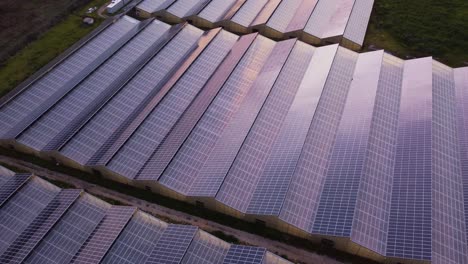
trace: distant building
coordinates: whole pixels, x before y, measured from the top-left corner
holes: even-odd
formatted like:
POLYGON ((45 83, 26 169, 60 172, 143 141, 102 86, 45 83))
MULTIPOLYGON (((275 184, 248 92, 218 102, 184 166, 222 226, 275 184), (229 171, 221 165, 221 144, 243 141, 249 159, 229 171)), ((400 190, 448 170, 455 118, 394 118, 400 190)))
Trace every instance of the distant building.
POLYGON ((122 8, 132 0, 112 0, 108 5, 106 9, 107 13, 111 14, 115 13, 122 8))
POLYGON ((429 58, 403 60, 381 51, 358 53, 336 45, 315 47, 294 39, 276 42, 256 33, 241 36, 219 29, 204 31, 187 24, 169 25, 156 20, 137 21, 125 16, 106 27, 60 62, 29 83, 25 83, 0 101, 0 144, 122 182, 206 207, 250 221, 256 221, 289 233, 328 243, 348 252, 391 263, 467 263, 468 163, 468 67, 453 69, 429 58))
POLYGON ((170 23, 177 23, 188 21, 199 27, 206 28, 213 28, 222 26, 229 31, 243 34, 257 32, 274 39, 285 39, 296 37, 310 44, 321 44, 340 43, 347 48, 358 50, 362 46, 373 6, 374 0, 239 0, 201 0, 197 1, 183 0, 143 0, 136 8, 137 13, 144 18, 154 17, 170 23))
POLYGON ((191 264, 195 263, 214 264, 248 263, 257 264, 286 264, 290 262, 260 247, 235 245, 230 244, 194 226, 187 225, 169 224, 131 206, 112 205, 81 190, 73 189, 62 189, 31 174, 18 174, 14 176, 6 176, 0 173, 0 259, 0 263, 156 263, 160 264, 169 263, 173 264, 178 263, 191 264))

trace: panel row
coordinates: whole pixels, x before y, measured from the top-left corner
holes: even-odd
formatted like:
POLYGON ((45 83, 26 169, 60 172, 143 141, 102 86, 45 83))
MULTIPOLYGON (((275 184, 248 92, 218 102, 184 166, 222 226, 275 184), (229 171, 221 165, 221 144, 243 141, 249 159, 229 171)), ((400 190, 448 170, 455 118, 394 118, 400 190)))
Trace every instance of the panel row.
POLYGON ((340 43, 344 46, 356 50, 360 49, 363 44, 374 1, 370 0, 143 0, 136 8, 136 14, 143 18, 155 17, 169 23, 178 23, 187 21, 201 28, 213 28, 221 26, 231 32, 243 34, 257 32, 274 39, 284 39, 295 37, 310 44, 317 44, 340 43))
MULTIPOLYGON (((453 69, 428 58, 404 61, 382 51, 359 54, 337 45, 314 47, 294 39, 276 42, 256 33, 239 36, 219 28, 203 31, 187 24, 168 25, 156 20, 139 22, 123 17, 87 43, 92 43, 108 31, 125 24, 137 23, 134 34, 103 62, 76 84, 68 82, 54 88, 59 95, 45 93, 41 100, 31 94, 37 84, 55 74, 79 53, 87 48, 86 44, 24 89, 14 94, 0 106, 0 115, 8 116, 14 125, 3 127, 1 144, 121 182, 207 207, 251 221, 257 221, 287 232, 334 245, 341 249, 378 260, 444 263, 467 263, 468 175, 468 68, 453 69), (31 107, 35 99, 40 113, 31 108, 37 116, 9 115, 10 110, 31 107)), ((21 181, 8 183, 9 189, 14 190, 22 186, 21 181)), ((0 202, 9 198, 8 194, 1 194, 0 202)))
POLYGON ((8 182, 0 185, 0 193, 9 193, 10 197, 0 206, 0 263, 120 263, 197 264, 241 263, 250 264, 286 264, 290 262, 262 248, 251 246, 232 245, 194 226, 168 224, 134 207, 126 206, 113 206, 81 190, 69 189, 61 189, 32 174, 19 174, 12 176, 2 175, 8 182), (21 182, 22 186, 12 192, 9 182, 21 182))

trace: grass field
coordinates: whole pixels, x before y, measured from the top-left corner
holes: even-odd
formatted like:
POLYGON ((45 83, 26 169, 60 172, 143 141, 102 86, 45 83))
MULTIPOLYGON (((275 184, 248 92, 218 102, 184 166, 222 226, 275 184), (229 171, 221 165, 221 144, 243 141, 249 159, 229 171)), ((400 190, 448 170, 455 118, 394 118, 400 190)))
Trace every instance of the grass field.
POLYGON ((375 0, 374 8, 367 34, 364 46, 367 50, 371 44, 377 48, 382 48, 400 57, 405 58, 432 56, 436 59, 445 63, 453 67, 467 66, 468 60, 468 0, 375 0))
MULTIPOLYGON (((109 0, 91 0, 86 5, 75 10, 70 14, 65 16, 53 26, 45 33, 39 36, 38 39, 30 43, 13 56, 6 60, 0 68, 0 97, 5 94, 65 50, 94 29, 104 20, 95 14, 89 15, 95 18, 95 23, 91 26, 85 26, 82 22, 82 18, 86 10, 90 7, 102 5, 109 0)), ((34 4, 40 6, 41 2, 34 4)), ((28 19, 26 16, 21 19, 28 19)), ((22 17, 22 14, 17 15, 22 17)), ((32 2, 38 2, 33 0, 32 2)))

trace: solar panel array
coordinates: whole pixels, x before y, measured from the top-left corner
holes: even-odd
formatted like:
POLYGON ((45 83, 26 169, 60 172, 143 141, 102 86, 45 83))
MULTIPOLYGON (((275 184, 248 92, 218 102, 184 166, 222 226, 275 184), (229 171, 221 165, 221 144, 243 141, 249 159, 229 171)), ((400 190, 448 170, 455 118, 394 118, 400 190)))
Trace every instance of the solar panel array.
POLYGON ((363 43, 374 0, 246 0, 143 0, 136 8, 137 14, 145 18, 153 16, 170 23, 178 23, 184 21, 188 21, 200 27, 211 28, 222 26, 228 30, 237 33, 250 33, 257 31, 266 36, 278 39, 286 39, 292 36, 311 44, 328 43, 341 43, 345 46, 354 49, 359 49, 363 43))
MULTIPOLYGON (((282 263, 286 264, 290 262, 268 251, 264 248, 250 247, 248 251, 239 248, 209 234, 195 226, 168 224, 134 207, 112 205, 82 191, 75 189, 61 189, 32 174, 18 174, 6 176, 9 181, 23 181, 28 176, 24 185, 13 193, 0 209, 0 227, 2 232, 0 238, 0 255, 1 263, 138 263, 210 264, 229 263, 234 259, 242 259, 255 253, 255 259, 261 259, 265 256, 266 262, 234 262, 238 263, 262 263, 271 264, 282 263), (18 214, 12 215, 11 209, 16 209, 18 214), (26 200, 30 198, 36 198, 35 202, 26 200)), ((7 191, 11 188, 7 185, 0 185, 0 192, 7 191)))
MULTIPOLYGON (((78 83, 66 82, 53 93, 46 95, 36 103, 41 110, 36 119, 23 123, 24 116, 11 116, 13 123, 21 124, 21 133, 17 133, 17 126, 6 127, 2 135, 11 135, 0 143, 90 171, 95 170, 108 178, 148 189, 250 220, 258 220, 287 232, 335 241, 337 247, 373 258, 407 259, 437 263, 467 263, 468 187, 468 68, 453 69, 429 58, 402 60, 382 51, 358 53, 336 45, 314 47, 296 39, 274 41, 256 33, 239 36, 222 29, 204 31, 187 24, 169 25, 156 20, 136 21, 125 17, 118 20, 21 91, 16 91, 0 107, 0 115, 7 115, 13 105, 21 107, 24 98, 35 100, 29 92, 64 65, 110 30, 125 25, 135 29, 132 37, 121 43, 119 48, 78 83), (98 87, 88 81, 115 62, 129 70, 124 77, 111 78, 98 87), (47 115, 65 112, 58 125, 42 126, 47 115), (92 104, 79 96, 88 87, 96 87, 84 94, 92 97, 92 104), (131 52, 135 57, 129 59, 125 54, 135 46, 147 50, 131 52), (57 108, 64 103, 71 108, 75 102, 75 112, 57 108)), ((150 238, 137 245, 133 237, 145 228, 142 223, 133 221, 135 209, 126 209, 120 213, 106 215, 97 226, 91 219, 93 231, 79 248, 70 247, 75 262, 128 260, 149 261, 159 252, 137 253, 135 247, 165 248, 150 238), (116 243, 101 243, 96 232, 112 234, 116 243), (128 232, 122 233, 126 226, 131 226, 128 232), (129 253, 124 257, 119 248, 129 253), (100 249, 90 252, 98 244, 100 249)), ((11 195, 20 190, 32 188, 28 176, 24 175, 14 180, 1 178, 0 212, 6 212, 0 230, 6 234, 0 244, 0 255, 13 243, 56 194, 55 190, 32 202, 25 223, 13 226, 17 216, 11 213, 29 202, 34 194, 27 192, 25 197, 11 195), (14 205, 7 202, 19 199, 14 205)), ((224 254, 225 246, 219 245, 206 257, 204 249, 211 239, 187 231, 184 244, 172 258, 178 261, 219 262, 216 254, 224 254)), ((70 255, 58 255, 56 260, 71 259, 70 255)), ((153 236, 157 237, 164 227, 160 224, 153 236)))

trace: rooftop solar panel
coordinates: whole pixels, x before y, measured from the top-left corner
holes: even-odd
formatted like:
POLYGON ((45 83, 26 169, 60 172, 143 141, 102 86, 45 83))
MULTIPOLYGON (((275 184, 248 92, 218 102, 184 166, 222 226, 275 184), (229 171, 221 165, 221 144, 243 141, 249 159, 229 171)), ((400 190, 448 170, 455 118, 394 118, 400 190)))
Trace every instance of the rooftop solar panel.
MULTIPOLYGON (((81 48, 58 59, 34 77, 0 102, 0 115, 12 106, 33 111, 5 130, 5 138, 0 140, 2 147, 33 151, 24 144, 37 149, 34 154, 89 171, 95 169, 107 177, 123 181, 122 175, 129 178, 126 182, 225 212, 250 221, 255 219, 296 235, 331 240, 337 248, 387 262, 415 262, 453 264, 468 262, 468 205, 468 105, 468 68, 453 69, 429 58, 405 61, 382 51, 358 53, 333 45, 316 48, 297 40, 276 41, 254 34, 239 37, 220 28, 204 32, 186 24, 171 26, 150 19, 140 22, 120 15, 109 28, 104 26, 82 42, 81 48), (66 63, 106 34, 100 45, 106 45, 114 56, 96 48, 98 59, 90 59, 92 66, 66 63), (119 68, 100 78, 95 76, 138 40, 147 43, 118 63, 119 68), (65 75, 60 88, 36 86, 60 70, 65 75), (39 91, 43 93, 34 106, 23 99, 39 91), (93 76, 96 82, 84 87, 93 76), (161 49, 147 46, 161 43, 161 49)), ((5 262, 48 263, 80 262, 103 263, 161 262, 159 256, 169 263, 220 263, 224 261, 266 263, 288 263, 260 248, 242 248, 230 260, 229 245, 197 229, 185 231, 163 240, 167 225, 130 207, 114 207, 88 195, 60 200, 60 189, 32 175, 0 176, 0 256, 5 262)), ((251 20, 253 10, 266 16, 253 21, 266 21, 269 12, 284 10, 295 14, 283 14, 289 30, 300 24, 312 8, 320 23, 331 18, 332 28, 317 26, 324 33, 343 28, 345 16, 351 12, 346 31, 353 19, 362 24, 366 18, 365 10, 355 10, 371 5, 363 0, 356 0, 351 11, 348 0, 335 0, 324 2, 283 0, 282 5, 298 6, 287 10, 274 0, 270 2, 237 1, 223 16, 222 26, 250 30, 238 25, 230 25, 229 16, 242 13, 251 20)), ((312 37, 298 32, 283 33, 282 37, 312 37)), ((273 28, 255 27, 263 34, 278 34, 273 28)), ((187 9, 202 2, 173 2, 187 9)), ((355 45, 352 40, 335 38, 344 45, 355 45)), ((158 14, 168 19, 171 15, 165 10, 158 14)))
POLYGON ((340 121, 358 54, 339 47, 333 62, 318 106, 303 148, 303 153, 300 158, 294 175, 291 179, 288 192, 284 201, 279 218, 295 226, 304 230, 310 230, 315 215, 319 197, 322 188, 326 173, 327 166, 338 126, 340 121))
POLYGON ((101 263, 144 263, 150 255, 152 250, 155 246, 168 226, 168 225, 145 213, 138 211, 132 218, 109 250, 101 263))
POLYGON ((259 264, 263 263, 264 255, 265 257, 266 250, 262 248, 252 247, 250 246, 232 245, 229 250, 222 264, 259 264))
POLYGON ((398 126, 397 148, 390 214, 387 255, 394 257, 429 260, 431 256, 431 243, 432 239, 431 224, 432 213, 431 208, 432 199, 431 190, 431 164, 432 156, 431 152, 432 124, 432 62, 431 58, 418 59, 406 61, 404 66, 402 90, 398 126))
POLYGON ((176 16, 182 18, 199 13, 211 0, 176 0, 167 10, 167 11, 176 16))
POLYGON ((168 24, 160 24, 156 22, 149 27, 146 33, 155 37, 159 46, 159 51, 125 86, 105 105, 100 110, 61 150, 65 155, 85 164, 97 154, 96 152, 106 143, 106 141, 132 113, 151 93, 157 93, 159 84, 150 82, 148 78, 153 75, 150 71, 156 68, 155 63, 160 63, 164 56, 168 56, 168 49, 173 48, 173 44, 165 47, 166 42, 170 40, 178 31, 175 27, 169 30, 168 24))
POLYGON ((54 197, 59 191, 60 189, 36 177, 34 177, 23 187, 0 208, 0 233, 2 234, 0 237, 0 257, 9 246, 28 226, 40 213, 54 197))
MULTIPOLYGON (((249 134, 236 157, 230 173, 235 174, 238 172, 249 175, 245 177, 254 177, 262 171, 263 164, 270 152, 269 150, 273 141, 291 103, 305 71, 308 62, 313 54, 314 48, 303 43, 297 42, 295 47, 292 51, 261 110, 249 134), (237 169, 242 167, 242 171, 237 169)), ((189 192, 190 196, 214 197, 221 186, 225 175, 205 174, 200 174, 192 185, 189 192)))
POLYGON ((73 257, 96 227, 105 215, 106 210, 110 207, 110 205, 88 194, 83 194, 70 208, 53 228, 47 234, 33 250, 24 263, 54 263, 58 264, 65 263, 69 263, 73 257))
POLYGON ((312 44, 337 43, 354 50, 359 50, 363 44, 365 34, 372 10, 374 0, 329 0, 325 1, 311 0, 199 0, 173 0, 167 1, 146 0, 136 7, 141 17, 155 16, 169 23, 187 21, 203 28, 214 28, 221 25, 230 31, 244 34, 257 31, 268 37, 280 40, 285 40, 293 36, 312 44))
POLYGON ((301 6, 302 0, 283 0, 277 7, 266 24, 269 27, 282 33, 286 31, 287 27, 293 18, 299 7, 301 6))
MULTIPOLYGON (((230 244, 193 226, 181 225, 170 225, 133 207, 123 206, 114 206, 79 190, 59 188, 39 178, 32 176, 24 188, 17 191, 14 200, 8 201, 7 206, 13 202, 17 205, 16 209, 26 208, 26 211, 17 210, 20 214, 14 219, 4 218, 6 207, 0 208, 0 225, 2 233, 0 237, 0 245, 5 246, 9 250, 0 254, 1 263, 71 263, 150 263, 215 264, 222 263, 231 247, 230 244), (35 198, 35 202, 43 202, 43 206, 37 206, 34 202, 24 203, 18 197, 24 198, 28 197, 35 198), (17 232, 18 237, 12 239, 11 232, 17 232), (6 225, 10 229, 3 229, 6 225)), ((245 257, 252 259, 260 253, 269 256, 261 263, 289 263, 262 248, 252 247, 244 247, 230 253, 231 259, 244 260, 245 257), (237 252, 242 256, 236 256, 237 252)))
POLYGON ((353 42, 359 45, 363 44, 367 29, 367 27, 371 14, 374 2, 374 0, 355 0, 353 8, 344 32, 343 37, 344 38, 353 42))
MULTIPOLYGON (((231 168, 233 163, 247 136, 251 130, 252 126, 272 89, 284 64, 295 44, 297 40, 288 40, 276 44, 264 64, 251 88, 246 96, 240 107, 214 147, 200 172, 200 176, 214 180, 221 184, 221 183, 231 168)), ((245 185, 243 179, 237 179, 229 178, 224 181, 224 185, 218 193, 217 198, 233 208, 240 209, 232 197, 237 195, 238 189, 242 189, 245 185)))
POLYGON ((464 214, 463 205, 463 185, 460 159, 459 142, 457 139, 457 115, 455 81, 453 69, 436 61, 432 61, 433 103, 433 108, 443 108, 444 111, 433 111, 432 128, 433 137, 432 146, 433 151, 432 162, 432 252, 431 260, 435 263, 446 263, 451 264, 468 262, 468 252, 465 221, 460 216, 464 214))
POLYGON ((187 192, 191 184, 204 164, 208 156, 215 146, 216 142, 225 130, 249 93, 255 80, 266 61, 274 46, 274 42, 261 36, 253 42, 252 46, 247 52, 244 57, 233 71, 219 93, 213 101, 180 149, 159 180, 163 184, 169 186, 182 192, 187 192))
POLYGON ((254 192, 247 213, 251 214, 268 215, 278 215, 280 211, 288 189, 289 182, 296 169, 308 131, 320 98, 330 68, 335 54, 337 50, 337 45, 321 48, 317 48, 314 52, 312 58, 306 67, 306 70, 294 99, 289 109, 278 136, 274 144, 259 183, 254 192))
MULTIPOLYGON (((454 69, 454 77, 456 93, 456 99, 458 126, 459 143, 460 152, 464 197, 465 222, 465 226, 468 226, 468 67, 463 68, 454 69)), ((465 235, 468 237, 468 227, 465 235)))
POLYGON ((172 159, 184 141, 203 114, 230 74, 233 69, 237 64, 255 38, 257 34, 250 34, 240 38, 238 42, 234 45, 229 54, 218 68, 197 98, 191 105, 172 130, 172 133, 166 137, 159 149, 153 155, 158 157, 158 159, 149 160, 137 179, 158 179, 166 167, 172 159))
POLYGON ((271 16, 282 1, 283 0, 269 0, 265 5, 261 11, 259 12, 255 18, 250 24, 251 27, 255 27, 261 25, 265 25, 268 21, 271 16))
POLYGON ((156 263, 159 264, 180 264, 197 232, 198 228, 194 226, 180 225, 176 225, 172 224, 167 227, 162 236, 152 251, 150 256, 145 263, 148 264, 156 263))
POLYGON ((69 189, 60 191, 47 205, 34 219, 9 246, 6 250, 0 257, 0 263, 22 263, 24 260, 55 224, 79 196, 81 194, 82 190, 69 189))
POLYGON ((135 212, 137 208, 126 206, 113 206, 107 211, 105 216, 76 254, 70 263, 100 263, 104 257, 135 212))
POLYGON ((224 258, 229 250, 230 244, 211 235, 203 231, 199 230, 194 238, 182 260, 181 264, 216 264, 221 263, 224 258))
POLYGON ((14 138, 24 129, 37 118, 95 69, 135 34, 138 21, 128 17, 123 17, 87 43, 42 77, 29 86, 26 90, 16 96, 14 100, 10 100, 0 107, 0 137, 14 138))
POLYGON ((314 36, 323 39, 343 35, 346 26, 354 4, 354 0, 332 0, 328 1, 319 1, 314 11, 306 25, 303 31, 314 36))
POLYGON ((396 149, 397 130, 400 100, 404 61, 388 54, 384 54, 380 74, 372 123, 369 138, 368 152, 365 165, 364 173, 361 180, 354 218, 353 229, 351 236, 352 240, 374 251, 384 255, 386 251, 386 244, 388 232, 388 226, 396 149))
MULTIPOLYGON (((189 87, 189 84, 196 84, 201 85, 204 79, 196 79, 201 82, 194 82, 195 78, 189 74, 185 75, 185 72, 197 66, 197 70, 207 74, 207 79, 210 74, 207 70, 209 68, 199 68, 197 60, 198 56, 202 53, 210 41, 219 33, 220 36, 227 35, 233 37, 234 41, 237 37, 226 32, 220 32, 220 29, 215 29, 208 32, 200 38, 197 47, 190 55, 170 77, 164 84, 157 93, 154 93, 145 99, 144 103, 134 110, 134 114, 128 118, 126 122, 122 124, 118 131, 112 135, 114 137, 109 138, 100 151, 94 154, 93 160, 97 160, 97 162, 92 162, 92 164, 102 165, 106 164, 129 139, 146 120, 154 112, 156 107, 163 101, 172 101, 168 98, 172 96, 173 87, 179 86, 180 84, 185 83, 182 87, 189 87)), ((225 51, 225 48, 221 48, 219 52, 225 51)), ((207 63, 202 65, 212 65, 207 63)))
POLYGON ((329 38, 338 36, 342 36, 344 33, 353 9, 356 0, 341 0, 337 2, 337 6, 331 18, 330 22, 327 26, 327 30, 323 32, 322 38, 329 38))
POLYGON ((0 167, 0 186, 6 182, 11 176, 7 176, 6 174, 6 170, 4 171, 3 172, 3 167, 0 167))
POLYGON ((242 6, 235 14, 232 18, 231 21, 232 21, 241 25, 245 27, 249 27, 250 25, 265 6, 267 4, 268 0, 247 0, 242 6))
POLYGON ((13 176, 12 176, 2 184, 0 186, 1 187, 0 194, 0 207, 2 207, 5 202, 17 192, 31 177, 33 175, 26 173, 22 174, 17 174, 13 176))
MULTIPOLYGON (((146 79, 142 81, 149 88, 154 86, 161 88, 164 83, 173 73, 177 68, 182 61, 186 59, 196 46, 199 38, 201 36, 201 32, 193 27, 189 27, 182 31, 174 40, 170 42, 164 51, 159 56, 155 57, 154 62, 144 74, 146 79)), ((145 142, 145 140, 152 141, 151 130, 143 130, 140 138, 135 136, 129 144, 123 146, 120 150, 108 164, 110 169, 120 174, 130 178, 134 178, 147 159, 152 152, 152 145, 145 142), (128 162, 130 160, 133 162, 128 162)), ((142 84, 137 82, 135 85, 142 84)))
POLYGON ((304 29, 313 11, 314 11, 317 4, 318 0, 303 0, 294 14, 293 18, 289 22, 286 29, 285 28, 285 32, 289 32, 300 31, 304 29))
MULTIPOLYGON (((209 178, 216 178, 223 179, 230 169, 249 132, 268 96, 283 66, 295 44, 297 40, 290 40, 277 43, 274 47, 256 79, 237 112, 226 129, 205 163, 200 173, 202 175, 213 175, 209 178)), ((233 196, 238 196, 239 188, 242 189, 245 185, 243 179, 239 180, 231 178, 225 179, 223 186, 218 193, 217 199, 236 209, 245 210, 235 199, 232 199, 233 196)))
POLYGON ((359 187, 365 164, 370 131, 382 59, 383 51, 365 53, 359 57, 356 63, 355 71, 348 95, 332 152, 329 165, 314 224, 313 232, 335 236, 350 236, 354 213, 359 187))
POLYGON ((136 7, 149 13, 154 13, 158 11, 162 10, 168 7, 176 1, 177 0, 144 0, 136 7))
POLYGON ((222 20, 224 16, 239 0, 213 0, 197 15, 200 17, 206 20, 214 23, 215 22, 222 20))
POLYGON ((101 66, 62 99, 52 108, 40 118, 19 137, 18 141, 29 146, 39 150, 43 149, 48 150, 54 149, 63 142, 62 138, 73 131, 96 109, 101 105, 117 91, 125 81, 131 77, 135 72, 155 51, 159 50, 164 42, 163 34, 169 29, 168 25, 157 22, 151 24, 144 29, 125 45, 101 66))

